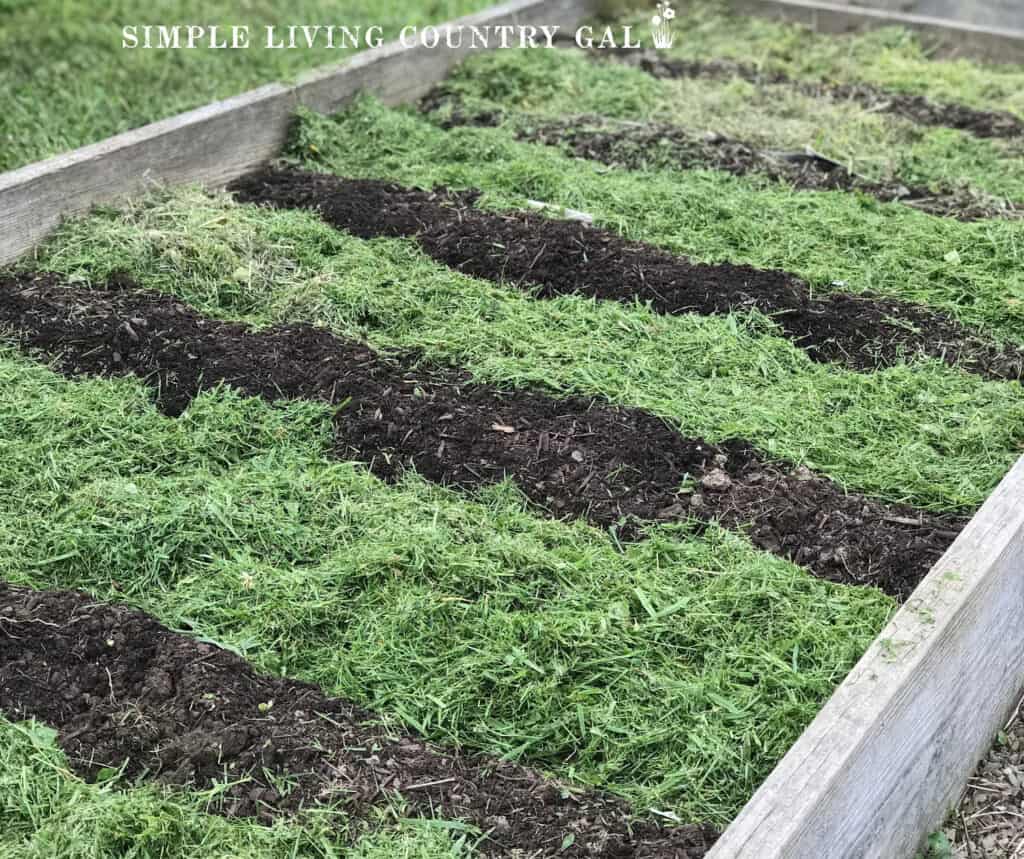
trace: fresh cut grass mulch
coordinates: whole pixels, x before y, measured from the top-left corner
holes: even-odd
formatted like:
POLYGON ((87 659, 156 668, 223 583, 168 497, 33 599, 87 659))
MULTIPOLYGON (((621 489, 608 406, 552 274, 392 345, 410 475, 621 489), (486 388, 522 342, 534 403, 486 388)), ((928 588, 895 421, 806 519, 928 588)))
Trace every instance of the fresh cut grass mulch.
MULTIPOLYGON (((733 13, 715 0, 692 0, 678 4, 674 27, 677 38, 666 56, 690 59, 727 58, 786 73, 790 77, 848 82, 861 81, 902 92, 926 95, 937 100, 957 102, 988 110, 1006 110, 1024 117, 1024 66, 983 64, 967 58, 954 59, 936 58, 915 33, 899 27, 886 27, 848 35, 823 34, 801 25, 733 13)), ((638 31, 647 24, 648 12, 636 12, 631 3, 610 0, 638 31)))
POLYGON ((458 128, 446 132, 411 111, 386 108, 368 98, 334 118, 304 113, 288 151, 291 160, 309 168, 349 176, 383 178, 423 187, 479 188, 486 193, 481 205, 497 208, 523 207, 529 199, 591 213, 601 225, 703 262, 727 261, 794 272, 820 290, 872 291, 929 305, 982 328, 995 338, 1024 345, 1020 322, 1024 311, 1024 251, 1021 223, 1009 221, 961 222, 920 213, 898 203, 883 204, 864 196, 839 192, 804 193, 782 186, 766 189, 754 181, 713 171, 622 170, 566 156, 553 148, 518 142, 506 128, 458 128))
MULTIPOLYGON (((839 163, 857 175, 876 181, 897 181, 918 187, 965 189, 1004 200, 1024 201, 1024 179, 1019 168, 1023 151, 1020 141, 978 138, 953 128, 929 127, 847 100, 811 96, 788 84, 756 84, 738 77, 656 78, 625 63, 568 50, 525 52, 493 52, 468 58, 442 85, 445 93, 457 97, 468 114, 499 110, 528 128, 530 122, 584 115, 599 116, 613 120, 676 126, 700 134, 723 135, 766 150, 813 151, 839 163)), ((757 56, 736 51, 745 63, 757 56)))
MULTIPOLYGON (((636 808, 725 826, 781 758, 889 618, 894 602, 876 590, 831 585, 715 526, 661 525, 627 546, 597 528, 539 518, 510 483, 465 496, 408 475, 392 486, 332 454, 332 408, 311 402, 268 404, 225 389, 203 392, 178 419, 160 415, 146 386, 133 379, 67 379, 8 345, 0 346, 0 579, 37 588, 73 588, 143 608, 168 626, 227 647, 267 671, 309 681, 441 743, 516 758, 557 777, 624 795, 636 808)), ((717 441, 737 437, 877 497, 943 511, 976 509, 1024 448, 1024 385, 983 380, 930 360, 868 374, 813 363, 758 314, 664 317, 648 309, 566 296, 543 302, 518 287, 481 281, 439 266, 406 239, 363 240, 332 230, 313 213, 264 210, 188 187, 69 222, 25 265, 97 285, 119 271, 217 317, 257 325, 309 321, 383 349, 413 349, 489 383, 589 395, 652 410, 686 433, 717 441)), ((303 114, 286 155, 300 167, 424 186, 479 187, 489 208, 521 207, 530 199, 592 212, 599 224, 701 261, 727 260, 793 271, 820 290, 875 291, 940 308, 998 338, 1024 346, 1021 225, 996 221, 965 224, 842 193, 807 194, 710 171, 613 169, 515 140, 510 128, 442 130, 429 118, 364 99, 336 118, 303 114)), ((165 0, 145 8, 124 0, 98 14, 92 3, 0 1, 0 165, 4 170, 343 56, 316 51, 181 52, 170 55, 120 50, 118 25, 138 19, 234 19, 237 7, 165 0)), ((764 93, 740 81, 657 81, 637 71, 568 54, 508 52, 467 63, 452 85, 469 102, 549 115, 567 111, 702 125, 785 146, 813 145, 867 172, 932 183, 958 178, 989 194, 1024 197, 1012 147, 795 94, 764 93)), ((327 808, 267 827, 207 814, 213 794, 127 785, 113 772, 95 785, 75 778, 46 727, 0 721, 0 852, 13 857, 324 857, 441 859, 469 852, 458 826, 389 819, 350 847, 341 811, 327 808)), ((703 2, 680 11, 678 57, 730 57, 807 78, 858 80, 1021 113, 1024 71, 930 61, 911 37, 890 30, 837 40, 754 19, 734 19, 703 2)), ((349 22, 404 24, 448 19, 484 4, 450 0, 412 6, 347 6, 349 22)), ((251 25, 336 14, 317 0, 298 0, 283 11, 257 2, 244 10, 251 25)))
POLYGON ((570 296, 539 302, 524 290, 464 276, 432 261, 409 239, 362 240, 333 230, 312 213, 275 211, 235 204, 229 197, 186 188, 67 224, 32 264, 99 285, 117 271, 127 272, 146 287, 176 294, 206 314, 258 324, 304 321, 323 325, 344 336, 368 338, 375 348, 420 349, 428 359, 468 369, 479 380, 505 386, 534 386, 554 392, 593 395, 654 411, 688 435, 715 441, 745 437, 772 455, 810 466, 858 491, 935 510, 975 510, 1020 454, 1024 440, 1024 386, 1011 382, 989 382, 931 360, 867 374, 812 362, 803 351, 776 335, 765 318, 743 314, 720 317, 662 316, 645 308, 570 296))
POLYGON ((444 829, 404 822, 359 838, 351 848, 344 843, 345 816, 334 809, 310 810, 292 821, 279 821, 270 827, 250 820, 230 820, 207 812, 207 805, 216 801, 218 788, 187 794, 149 787, 129 787, 112 772, 96 783, 86 783, 72 772, 57 744, 55 731, 37 723, 13 723, 0 716, 0 816, 4 825, 0 832, 0 852, 9 859, 135 859, 142 856, 169 859, 336 859, 450 859, 466 854, 444 829))
POLYGON ((410 476, 398 485, 384 485, 358 465, 329 459, 331 409, 311 402, 274 406, 225 391, 202 394, 179 420, 158 414, 145 387, 133 380, 69 380, 8 351, 0 365, 0 579, 41 588, 77 588, 142 607, 167 625, 236 649, 262 669, 318 683, 330 694, 347 697, 440 741, 512 756, 561 776, 612 790, 633 800, 640 813, 653 806, 689 820, 728 821, 789 746, 884 623, 893 603, 875 590, 831 585, 752 547, 742 537, 713 528, 699 536, 683 525, 654 528, 647 540, 620 548, 603 530, 541 519, 527 511, 519 492, 504 484, 468 499, 410 476))

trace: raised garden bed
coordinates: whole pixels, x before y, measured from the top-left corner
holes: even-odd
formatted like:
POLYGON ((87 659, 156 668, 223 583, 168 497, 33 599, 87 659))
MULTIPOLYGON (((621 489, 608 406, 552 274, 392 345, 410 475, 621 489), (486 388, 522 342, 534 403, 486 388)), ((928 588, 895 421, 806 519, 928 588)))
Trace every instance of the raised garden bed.
MULTIPOLYGON (((969 70, 961 87, 911 43, 893 41, 891 61, 858 81, 839 60, 878 42, 871 34, 839 46, 811 34, 713 16, 692 10, 716 56, 690 56, 691 45, 636 61, 568 49, 473 57, 448 77, 455 55, 387 47, 290 89, 271 87, 0 178, 7 259, 33 246, 0 279, 4 544, 0 591, 0 707, 8 719, 34 718, 50 729, 3 724, 13 765, 44 767, 59 754, 97 789, 66 779, 91 809, 112 794, 194 832, 197 795, 231 822, 222 843, 287 844, 310 855, 357 854, 736 857, 909 856, 948 808, 1018 695, 1024 512, 1020 505, 1024 345, 1019 326, 1019 180, 1013 175, 1016 71, 969 70), (58 217, 140 188, 157 157, 166 180, 202 179, 207 187, 154 191, 68 221, 36 248, 58 217), (784 37, 814 45, 814 67, 797 69, 770 57, 754 71, 734 58, 784 37), (398 111, 368 96, 333 117, 304 110, 284 137, 297 102, 333 111, 360 88, 413 105, 398 111), (837 141, 869 142, 877 131, 890 157, 869 167, 844 158, 837 141), (935 68, 941 92, 890 97, 919 71, 935 68), (714 106, 728 90, 766 124, 714 106), (686 116, 734 122, 713 137, 686 116), (833 136, 805 138, 821 110, 833 136)), ((514 2, 473 20, 576 20, 582 5, 514 2)))

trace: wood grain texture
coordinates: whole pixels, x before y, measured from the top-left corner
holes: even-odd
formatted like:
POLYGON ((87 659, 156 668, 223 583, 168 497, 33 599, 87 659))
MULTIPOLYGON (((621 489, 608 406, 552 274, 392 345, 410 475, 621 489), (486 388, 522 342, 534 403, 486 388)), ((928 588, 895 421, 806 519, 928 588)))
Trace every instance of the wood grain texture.
POLYGON ((1024 462, 1022 458, 901 609, 708 855, 715 859, 910 859, 925 836, 939 825, 1016 702, 1024 682, 1024 462))
MULTIPOLYGON (((50 159, 0 174, 0 265, 10 262, 39 243, 64 217, 85 211, 94 205, 139 192, 154 183, 173 184, 200 182, 216 187, 274 157, 280 150, 296 107, 303 104, 322 113, 339 109, 359 92, 370 92, 390 104, 411 101, 423 95, 470 51, 464 49, 409 47, 391 43, 359 53, 342 65, 314 71, 291 86, 273 84, 169 118, 50 159)), ((572 28, 593 6, 593 0, 513 0, 438 27, 529 23, 572 28)))
POLYGON ((812 2, 805 0, 727 0, 729 6, 737 12, 798 22, 825 33, 842 33, 883 26, 901 26, 918 32, 937 55, 949 57, 961 56, 996 63, 1024 63, 1024 19, 1020 29, 1006 29, 972 24, 940 18, 840 3, 812 2))

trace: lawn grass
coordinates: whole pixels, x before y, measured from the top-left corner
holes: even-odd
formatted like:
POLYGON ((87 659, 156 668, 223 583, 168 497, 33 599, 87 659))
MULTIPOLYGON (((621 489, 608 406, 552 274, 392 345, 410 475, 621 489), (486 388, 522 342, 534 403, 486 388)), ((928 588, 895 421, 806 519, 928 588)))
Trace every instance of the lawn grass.
POLYGON ((771 454, 811 465, 847 485, 878 496, 937 509, 975 509, 1015 461, 1024 439, 1024 385, 985 381, 932 361, 868 374, 814 363, 788 341, 771 335, 769 324, 759 316, 661 316, 646 309, 574 297, 539 302, 523 291, 463 276, 428 259, 411 240, 362 240, 335 231, 310 213, 274 211, 234 204, 228 197, 187 189, 67 223, 32 264, 100 284, 113 271, 127 271, 147 287, 177 294, 208 314, 259 324, 303 320, 327 325, 343 335, 366 337, 379 348, 421 348, 433 360, 465 366, 479 379, 504 385, 531 386, 590 394, 649 409, 668 418, 685 433, 717 440, 738 436, 752 440, 771 454))
POLYGON ((296 24, 381 25, 387 39, 395 38, 401 26, 435 23, 484 8, 488 0, 385 0, 351 0, 341 5, 320 0, 294 0, 286 4, 257 0, 241 4, 227 0, 117 0, 99 5, 93 0, 0 0, 0 170, 8 170, 275 80, 290 80, 303 70, 339 62, 354 54, 354 49, 269 50, 263 47, 263 26, 296 24), (122 49, 122 26, 153 24, 250 25, 254 47, 244 50, 179 49, 161 50, 122 49))
POLYGON ((793 271, 821 290, 867 290, 928 304, 987 330, 991 336, 1024 345, 1024 224, 995 220, 968 223, 922 214, 898 203, 883 204, 862 195, 839 192, 804 193, 780 185, 766 190, 751 180, 711 171, 627 171, 565 156, 553 148, 517 142, 507 129, 459 128, 446 133, 415 113, 387 108, 370 99, 332 118, 304 112, 288 151, 292 160, 314 169, 350 176, 373 176, 421 186, 478 187, 487 193, 482 205, 498 208, 522 207, 528 198, 592 213, 601 225, 704 262, 725 260, 793 271))
POLYGON ((360 838, 350 849, 343 841, 345 818, 332 811, 308 811, 292 822, 280 820, 270 827, 248 820, 228 820, 205 810, 217 791, 186 793, 127 785, 116 778, 94 784, 85 783, 71 772, 51 729, 37 723, 14 723, 0 716, 0 852, 7 859, 151 859, 341 859, 453 859, 462 854, 441 830, 400 824, 360 838))
POLYGON ((699 537, 682 525, 656 527, 648 540, 619 549, 604 531, 534 517, 513 488, 498 485, 472 500, 410 476, 398 486, 387 486, 356 465, 328 459, 330 408, 308 402, 276 407, 226 391, 203 394, 180 419, 165 418, 151 405, 151 393, 133 379, 67 381, 28 359, 5 353, 0 361, 0 580, 43 588, 74 587, 141 606, 170 626, 229 646, 266 670, 308 680, 438 739, 523 759, 560 775, 612 789, 644 808, 669 809, 685 818, 727 822, 790 745, 891 614, 893 601, 874 590, 829 584, 714 527, 699 537))
MULTIPOLYGON (((728 58, 787 73, 794 77, 840 81, 863 81, 904 92, 924 94, 935 99, 958 102, 987 110, 1008 110, 1024 117, 1024 67, 1017 65, 988 65, 966 59, 944 60, 934 59, 916 34, 899 27, 880 28, 853 35, 822 34, 798 25, 730 13, 713 0, 692 0, 678 5, 674 29, 676 40, 666 55, 694 59, 728 58)), ((650 13, 645 11, 628 14, 638 33, 645 33, 650 13)), ((630 9, 631 3, 621 3, 618 8, 630 9)))
POLYGON ((1024 177, 1020 169, 1020 143, 982 139, 950 128, 928 128, 848 101, 810 97, 786 85, 759 86, 741 79, 656 79, 640 70, 608 60, 598 62, 576 52, 564 51, 495 52, 473 56, 457 68, 445 83, 445 88, 460 98, 470 112, 501 110, 526 113, 531 117, 561 119, 568 115, 590 114, 626 120, 674 124, 699 134, 707 132, 722 134, 767 149, 802 150, 807 147, 845 165, 852 172, 876 180, 896 179, 908 184, 933 187, 968 187, 1004 199, 1024 201, 1024 177))

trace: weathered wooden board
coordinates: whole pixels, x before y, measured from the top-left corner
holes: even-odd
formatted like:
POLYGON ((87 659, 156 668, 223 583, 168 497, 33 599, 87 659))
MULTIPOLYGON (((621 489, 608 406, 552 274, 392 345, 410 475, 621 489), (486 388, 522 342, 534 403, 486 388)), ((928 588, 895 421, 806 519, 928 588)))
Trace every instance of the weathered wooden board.
POLYGON ((844 5, 862 6, 938 18, 949 19, 991 27, 998 27, 1014 30, 1024 29, 1024 7, 1019 0, 855 0, 837 0, 844 5))
MULTIPOLYGON (((278 154, 298 104, 323 112, 336 110, 360 92, 370 92, 388 103, 408 102, 422 96, 468 53, 468 49, 408 47, 392 43, 360 53, 344 64, 311 73, 292 86, 272 84, 4 174, 0 175, 0 266, 34 247, 66 216, 82 212, 96 204, 138 192, 154 182, 168 183, 203 182, 216 187, 278 154)), ((529 23, 572 28, 593 6, 592 0, 513 0, 438 27, 529 23)))
POLYGON ((727 0, 729 6, 739 12, 799 22, 822 32, 839 33, 881 26, 901 26, 918 32, 938 54, 946 56, 963 56, 998 63, 1024 63, 1024 12, 1021 18, 1020 29, 1008 29, 970 24, 934 17, 840 3, 812 2, 805 0, 727 0))
POLYGON ((1017 701, 1024 682, 1024 464, 1021 460, 893 619, 712 850, 709 859, 910 859, 926 834, 938 826, 1017 701))

